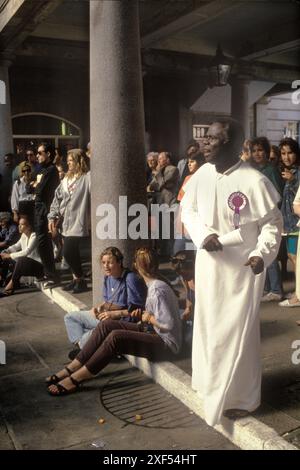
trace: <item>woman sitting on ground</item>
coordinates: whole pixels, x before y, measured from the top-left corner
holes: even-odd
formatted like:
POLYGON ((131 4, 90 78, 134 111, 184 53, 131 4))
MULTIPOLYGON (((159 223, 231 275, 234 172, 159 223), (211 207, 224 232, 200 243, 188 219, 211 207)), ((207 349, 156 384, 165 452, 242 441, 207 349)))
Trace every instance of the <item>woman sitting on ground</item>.
POLYGON ((128 354, 153 360, 164 360, 173 354, 177 354, 180 350, 182 338, 181 325, 177 299, 171 287, 162 279, 158 272, 158 259, 156 254, 148 248, 141 248, 136 251, 135 258, 135 266, 139 274, 144 280, 148 288, 148 293, 146 301, 146 310, 142 314, 142 323, 138 324, 109 319, 98 324, 91 337, 76 358, 68 366, 46 380, 49 393, 55 396, 64 395, 76 391, 80 383, 93 378, 108 365, 113 358, 120 354, 128 354))
POLYGON ((69 353, 69 358, 74 359, 80 350, 85 344, 100 321, 110 319, 114 319, 126 321, 139 321, 134 316, 134 312, 138 309, 144 309, 146 297, 146 287, 142 279, 136 273, 132 272, 123 266, 123 255, 119 249, 115 247, 108 247, 100 254, 100 261, 104 273, 103 296, 104 302, 88 311, 77 311, 66 314, 64 318, 66 328, 69 340, 77 347, 69 353))
POLYGON ((17 243, 11 246, 0 255, 4 263, 8 265, 11 260, 15 262, 11 279, 6 286, 3 293, 0 294, 1 297, 12 295, 19 286, 19 281, 22 276, 34 276, 40 279, 43 275, 43 267, 38 253, 37 246, 36 234, 33 232, 31 224, 26 216, 21 216, 19 222, 19 230, 21 237, 17 243))

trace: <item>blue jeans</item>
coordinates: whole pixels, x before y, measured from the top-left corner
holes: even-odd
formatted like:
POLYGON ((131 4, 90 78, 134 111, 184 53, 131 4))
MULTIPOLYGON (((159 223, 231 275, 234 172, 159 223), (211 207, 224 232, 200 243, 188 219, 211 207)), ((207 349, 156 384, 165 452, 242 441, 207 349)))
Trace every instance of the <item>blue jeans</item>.
POLYGON ((283 294, 282 283, 281 278, 281 274, 278 261, 276 258, 267 269, 266 274, 265 291, 269 293, 270 292, 281 295, 283 294))
POLYGON ((64 319, 68 337, 71 343, 79 343, 81 350, 90 337, 93 331, 100 322, 88 311, 75 311, 69 313, 64 316, 64 319))

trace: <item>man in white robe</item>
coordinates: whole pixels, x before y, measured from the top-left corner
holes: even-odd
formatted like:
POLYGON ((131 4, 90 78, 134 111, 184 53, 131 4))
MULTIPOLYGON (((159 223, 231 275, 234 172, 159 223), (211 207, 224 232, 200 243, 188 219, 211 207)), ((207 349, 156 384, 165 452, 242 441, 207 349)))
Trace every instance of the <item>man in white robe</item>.
POLYGON ((236 122, 232 121, 215 123, 210 126, 206 137, 204 154, 207 162, 192 177, 185 187, 185 193, 182 203, 182 220, 193 241, 197 248, 195 271, 196 295, 192 352, 192 387, 200 393, 204 401, 205 418, 208 424, 213 426, 220 422, 223 414, 232 417, 234 412, 242 410, 246 413, 253 411, 260 405, 261 377, 259 309, 265 279, 265 269, 276 257, 280 243, 282 226, 282 218, 277 206, 280 197, 272 184, 267 178, 238 157, 243 138, 242 130, 236 122))

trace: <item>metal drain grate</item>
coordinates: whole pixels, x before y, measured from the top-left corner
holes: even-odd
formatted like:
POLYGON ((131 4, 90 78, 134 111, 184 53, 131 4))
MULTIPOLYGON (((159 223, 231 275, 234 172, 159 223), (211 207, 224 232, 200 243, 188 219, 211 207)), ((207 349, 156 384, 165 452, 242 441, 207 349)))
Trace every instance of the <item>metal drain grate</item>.
POLYGON ((181 427, 185 428, 193 426, 199 426, 199 419, 186 407, 171 395, 137 369, 133 368, 116 374, 101 391, 101 401, 104 407, 112 414, 126 423, 153 428, 158 428, 171 429, 181 427))

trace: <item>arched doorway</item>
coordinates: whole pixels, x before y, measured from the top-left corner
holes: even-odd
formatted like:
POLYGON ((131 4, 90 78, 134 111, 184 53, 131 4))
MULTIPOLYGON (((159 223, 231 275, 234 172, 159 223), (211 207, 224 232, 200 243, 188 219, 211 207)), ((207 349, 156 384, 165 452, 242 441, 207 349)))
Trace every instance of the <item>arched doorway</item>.
POLYGON ((31 145, 36 146, 39 142, 44 141, 50 142, 56 147, 60 149, 62 154, 66 154, 69 149, 73 148, 77 148, 81 146, 81 130, 77 125, 66 119, 60 116, 41 112, 30 112, 26 113, 12 115, 13 138, 15 153, 23 153, 27 146, 31 145))

